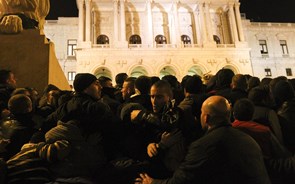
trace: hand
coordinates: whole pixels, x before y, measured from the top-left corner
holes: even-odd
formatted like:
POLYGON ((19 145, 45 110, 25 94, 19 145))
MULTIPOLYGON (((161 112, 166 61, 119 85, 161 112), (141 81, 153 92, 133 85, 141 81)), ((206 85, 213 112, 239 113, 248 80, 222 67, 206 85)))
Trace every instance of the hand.
POLYGON ((152 178, 145 173, 141 174, 140 173, 140 178, 136 178, 135 183, 136 184, 151 184, 153 182, 153 178, 152 178))
POLYGON ((0 23, 0 32, 5 33, 12 34, 21 32, 23 29, 22 25, 22 21, 19 16, 13 15, 7 15, 6 17, 5 15, 0 23))
POLYGON ((158 153, 158 151, 159 145, 155 143, 150 143, 147 148, 147 152, 149 157, 152 157, 157 155, 158 153))
POLYGON ((142 110, 133 110, 130 115, 131 119, 131 121, 135 120, 138 115, 141 111, 142 110))

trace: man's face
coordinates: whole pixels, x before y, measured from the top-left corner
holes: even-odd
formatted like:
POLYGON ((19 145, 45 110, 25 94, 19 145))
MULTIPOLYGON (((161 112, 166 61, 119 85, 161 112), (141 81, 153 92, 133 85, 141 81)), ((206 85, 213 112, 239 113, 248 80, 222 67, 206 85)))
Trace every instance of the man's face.
POLYGON ((124 82, 121 90, 122 96, 125 101, 127 99, 132 95, 131 92, 130 86, 128 82, 124 82))
POLYGON ((17 87, 16 80, 16 79, 13 73, 10 73, 9 78, 7 80, 7 84, 12 87, 15 88, 17 87))
POLYGON ((96 81, 92 83, 89 87, 84 90, 84 92, 95 99, 97 99, 97 100, 101 98, 101 90, 102 88, 98 81, 96 81))
POLYGON ((153 86, 152 85, 150 93, 152 106, 153 107, 153 111, 157 113, 161 111, 166 104, 170 101, 170 97, 169 96, 165 91, 163 88, 157 88, 153 86))

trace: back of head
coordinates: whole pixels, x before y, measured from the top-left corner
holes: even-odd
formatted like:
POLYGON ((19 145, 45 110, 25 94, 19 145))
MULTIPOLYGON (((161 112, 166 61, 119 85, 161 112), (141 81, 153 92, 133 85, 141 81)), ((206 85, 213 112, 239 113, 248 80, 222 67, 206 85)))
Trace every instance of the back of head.
POLYGON ((13 96, 19 94, 23 94, 29 96, 30 96, 30 93, 28 89, 24 88, 17 88, 12 92, 11 96, 13 96))
POLYGON ((248 88, 247 89, 248 91, 255 87, 260 85, 260 79, 257 77, 251 77, 248 81, 248 88))
POLYGON ((216 87, 219 88, 230 87, 231 81, 232 81, 232 77, 235 75, 233 71, 229 69, 222 69, 218 71, 216 75, 216 87))
POLYGON ((109 77, 104 76, 100 76, 98 79, 98 80, 100 84, 103 88, 106 87, 112 87, 112 83, 111 85, 112 81, 109 77))
POLYGON ((157 81, 154 85, 153 83, 152 88, 160 89, 164 91, 163 92, 169 96, 171 100, 172 98, 173 100, 173 93, 170 83, 166 82, 168 81, 162 80, 157 81))
POLYGON ((142 76, 138 77, 135 81, 135 88, 140 91, 141 94, 149 94, 151 85, 151 79, 149 77, 145 76, 142 76))
POLYGON ((237 74, 233 76, 232 79, 232 83, 231 81, 232 88, 236 89, 240 89, 246 91, 247 87, 247 81, 245 76, 241 74, 237 74))
POLYGON ((267 86, 258 86, 253 88, 249 91, 248 95, 248 99, 252 101, 255 105, 260 105, 264 106, 267 105, 267 101, 269 101, 270 100, 269 89, 267 86))
POLYGON ((167 76, 163 76, 162 79, 163 80, 168 82, 173 89, 177 89, 179 86, 179 85, 178 81, 176 77, 172 75, 165 75, 167 76))
POLYGON ((260 86, 269 86, 270 82, 271 82, 272 78, 270 78, 266 77, 262 79, 260 83, 260 86))
POLYGON ((202 106, 202 114, 206 114, 209 115, 209 119, 207 123, 211 126, 217 125, 221 123, 229 123, 231 107, 228 101, 224 97, 220 96, 211 96, 205 100, 202 106))
POLYGON ((196 75, 195 75, 191 77, 187 80, 187 81, 184 87, 184 88, 187 93, 194 94, 198 94, 202 92, 202 81, 200 77, 196 75))
POLYGON ((128 75, 125 73, 118 73, 115 78, 115 80, 117 87, 120 87, 121 88, 124 82, 124 80, 128 78, 128 75))
POLYGON ((273 89, 273 94, 275 101, 278 106, 280 106, 286 101, 293 99, 295 95, 294 94, 294 90, 291 84, 287 81, 280 80, 282 81, 277 82, 273 89))
POLYGON ((78 93, 83 91, 90 86, 93 82, 97 81, 97 79, 93 74, 87 73, 78 73, 75 77, 73 84, 74 86, 75 91, 78 92, 78 93))
POLYGON ((18 94, 16 95, 15 95, 10 98, 8 103, 8 107, 12 114, 16 115, 20 114, 24 114, 28 113, 32 111, 32 104, 31 99, 27 96, 23 94, 18 94))
POLYGON ((251 121, 254 113, 254 105, 250 100, 245 98, 246 99, 241 99, 236 102, 233 109, 234 118, 240 121, 251 121))
POLYGON ((153 76, 149 78, 151 79, 151 84, 152 85, 161 79, 157 76, 153 76))
POLYGON ((9 70, 0 70, 0 84, 6 84, 8 79, 9 79, 9 78, 11 71, 9 70))

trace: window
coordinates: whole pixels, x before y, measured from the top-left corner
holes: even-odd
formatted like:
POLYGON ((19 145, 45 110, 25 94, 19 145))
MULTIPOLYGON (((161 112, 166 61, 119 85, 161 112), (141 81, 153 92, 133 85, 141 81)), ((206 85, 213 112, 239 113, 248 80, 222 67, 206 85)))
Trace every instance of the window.
POLYGON ((261 50, 261 54, 268 54, 267 43, 266 45, 266 40, 259 40, 259 44, 261 48, 260 52, 261 50))
POLYGON ((129 44, 141 44, 141 37, 138 35, 132 35, 129 39, 129 44))
POLYGON ((292 69, 290 68, 286 68, 286 75, 288 76, 292 76, 292 69))
POLYGON ((265 70, 266 76, 272 76, 271 69, 270 68, 266 68, 265 70))
POLYGON ((157 35, 155 38, 156 43, 159 44, 167 44, 167 41, 165 36, 161 35, 157 35))
POLYGON ((191 44, 191 40, 189 36, 185 35, 182 35, 181 37, 181 41, 182 41, 184 45, 191 44))
POLYGON ((72 40, 68 40, 68 44, 67 53, 68 56, 75 56, 75 52, 74 51, 77 47, 77 40, 71 39, 72 40))
POLYGON ((216 43, 217 44, 221 44, 220 38, 216 35, 213 35, 213 38, 216 43))
POLYGON ((75 72, 71 71, 73 72, 68 72, 68 80, 70 81, 74 81, 76 73, 77 72, 75 72))
POLYGON ((283 55, 288 55, 289 53, 288 54, 288 49, 286 40, 280 40, 280 47, 281 45, 283 55))
POLYGON ((99 35, 97 38, 97 44, 109 44, 109 38, 105 35, 99 35))

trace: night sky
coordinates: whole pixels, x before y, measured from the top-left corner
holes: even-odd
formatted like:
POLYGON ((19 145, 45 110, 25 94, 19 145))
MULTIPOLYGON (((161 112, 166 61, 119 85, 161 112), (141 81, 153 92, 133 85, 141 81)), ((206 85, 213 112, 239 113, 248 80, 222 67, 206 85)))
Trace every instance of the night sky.
MULTIPOLYGON (((241 5, 240 9, 241 13, 246 13, 246 17, 252 21, 255 22, 295 22, 295 0, 240 0, 241 5)), ((78 11, 76 5, 76 0, 50 0, 51 4, 51 7, 49 15, 48 14, 47 19, 57 19, 57 17, 78 17, 78 11)))

